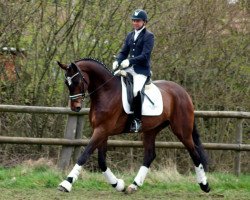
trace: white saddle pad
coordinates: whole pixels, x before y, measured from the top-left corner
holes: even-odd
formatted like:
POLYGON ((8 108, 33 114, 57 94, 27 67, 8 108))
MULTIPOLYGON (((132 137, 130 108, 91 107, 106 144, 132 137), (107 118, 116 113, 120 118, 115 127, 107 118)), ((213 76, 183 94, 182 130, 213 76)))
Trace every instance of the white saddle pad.
MULTIPOLYGON (((161 93, 158 87, 151 83, 150 85, 146 85, 145 89, 145 93, 150 99, 153 103, 153 105, 145 95, 142 107, 142 115, 147 116, 156 116, 161 114, 163 110, 163 102, 161 93)), ((134 112, 130 111, 130 106, 127 99, 127 95, 126 86, 123 80, 123 77, 121 77, 122 89, 122 99, 123 107, 126 113, 128 114, 132 114, 134 112)))

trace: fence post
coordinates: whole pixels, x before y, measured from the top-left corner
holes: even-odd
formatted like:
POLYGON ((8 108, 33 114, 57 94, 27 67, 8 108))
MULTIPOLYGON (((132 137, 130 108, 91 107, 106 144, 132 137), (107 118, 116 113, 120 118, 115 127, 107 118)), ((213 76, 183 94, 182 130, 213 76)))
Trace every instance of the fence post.
MULTIPOLYGON (((58 168, 62 170, 64 170, 69 166, 71 158, 74 148, 74 146, 63 146, 59 157, 58 164, 58 168)), ((76 115, 68 115, 67 123, 64 136, 65 139, 75 139, 77 124, 78 119, 77 121, 78 116, 76 115)))
MULTIPOLYGON (((242 129, 243 119, 237 119, 236 136, 236 143, 239 145, 243 144, 242 143, 242 135, 243 127, 242 129)), ((241 151, 235 151, 235 175, 238 176, 240 175, 241 171, 241 151)))
POLYGON ((130 171, 133 172, 134 170, 134 148, 130 148, 130 171))

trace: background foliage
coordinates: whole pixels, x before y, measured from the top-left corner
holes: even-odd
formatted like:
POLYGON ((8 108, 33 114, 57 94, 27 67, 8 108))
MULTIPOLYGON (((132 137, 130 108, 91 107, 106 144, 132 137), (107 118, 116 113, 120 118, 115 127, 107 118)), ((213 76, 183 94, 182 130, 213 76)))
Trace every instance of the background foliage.
MULTIPOLYGON (((233 110, 250 111, 250 3, 246 0, 240 0, 235 4, 229 4, 227 0, 144 0, 140 1, 120 0, 71 0, 67 1, 63 0, 12 1, 0 0, 0 46, 2 50, 0 56, 0 104, 52 106, 68 106, 67 90, 63 83, 64 75, 56 64, 57 60, 67 63, 85 57, 92 57, 101 60, 110 68, 113 58, 118 52, 127 33, 131 28, 130 16, 133 10, 140 8, 147 10, 149 17, 148 29, 155 34, 155 46, 152 57, 152 63, 153 79, 164 79, 174 81, 185 87, 193 99, 196 110, 233 110), (6 62, 13 62, 15 67, 15 75, 10 77, 6 62), (17 51, 11 51, 10 47, 14 47, 17 51), (6 46, 9 50, 3 50, 6 46)), ((0 113, 0 127, 1 135, 39 137, 63 137, 66 116, 54 115, 16 114, 0 113)), ((199 119, 198 123, 204 142, 233 142, 235 138, 235 120, 223 119, 199 119)), ((3 164, 10 165, 28 157, 57 157, 58 147, 30 146, 18 146, 1 145, 0 149, 2 153, 0 160, 3 164)), ((158 149, 159 158, 159 163, 166 157, 167 162, 176 162, 182 171, 189 169, 190 161, 185 152, 178 150, 171 150, 167 153, 158 149)), ((211 158, 211 169, 218 170, 216 164, 220 162, 220 170, 228 170, 232 167, 233 152, 211 152, 209 154, 211 158)), ((249 121, 245 120, 244 125, 244 142, 249 143, 250 138, 249 121)), ((158 140, 176 140, 167 130, 158 136, 158 140)), ((130 153, 125 150, 119 154, 112 152, 110 158, 124 156, 130 153)), ((243 165, 247 172, 250 168, 248 159, 243 165)), ((126 136, 126 139, 138 139, 137 135, 126 136)), ((90 136, 90 128, 86 125, 86 137, 90 136)), ((135 160, 141 161, 140 149, 135 160)), ((246 153, 245 157, 249 159, 249 154, 246 153)), ((126 165, 126 158, 122 164, 126 165)))

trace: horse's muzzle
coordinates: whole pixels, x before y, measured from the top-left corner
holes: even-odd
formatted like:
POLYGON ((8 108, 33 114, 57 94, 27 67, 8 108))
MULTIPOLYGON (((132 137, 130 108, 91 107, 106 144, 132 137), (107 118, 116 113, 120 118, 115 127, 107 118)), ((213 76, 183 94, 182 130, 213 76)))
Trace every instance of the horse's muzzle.
POLYGON ((76 107, 74 111, 77 112, 79 112, 81 109, 81 107, 76 107))
POLYGON ((75 112, 79 112, 80 111, 82 107, 82 103, 81 100, 79 101, 71 101, 71 105, 69 106, 71 106, 71 110, 75 112))

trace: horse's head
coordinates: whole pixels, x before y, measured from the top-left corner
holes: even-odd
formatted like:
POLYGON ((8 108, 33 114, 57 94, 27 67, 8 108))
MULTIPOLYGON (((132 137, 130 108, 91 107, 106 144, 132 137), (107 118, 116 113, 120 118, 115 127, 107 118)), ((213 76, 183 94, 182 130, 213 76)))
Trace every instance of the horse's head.
POLYGON ((88 84, 84 76, 76 65, 77 64, 71 63, 70 65, 66 65, 59 62, 58 63, 58 64, 62 69, 66 71, 65 74, 65 83, 67 86, 69 90, 70 106, 72 111, 78 112, 81 110, 82 106, 82 100, 83 100, 85 96, 85 92, 88 86, 88 84))

